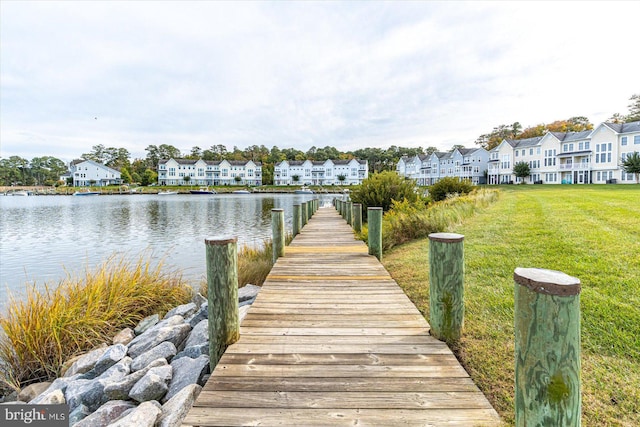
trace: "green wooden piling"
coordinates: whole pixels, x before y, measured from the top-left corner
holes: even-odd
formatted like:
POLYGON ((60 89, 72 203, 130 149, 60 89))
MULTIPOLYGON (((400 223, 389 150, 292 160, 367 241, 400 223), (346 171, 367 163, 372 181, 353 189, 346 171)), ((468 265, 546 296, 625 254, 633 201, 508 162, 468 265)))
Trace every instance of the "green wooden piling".
POLYGON ((380 260, 382 260, 382 223, 383 209, 380 207, 368 207, 368 252, 370 255, 374 255, 380 260))
POLYGON ((448 343, 459 341, 464 322, 464 262, 463 235, 451 233, 433 233, 429 236, 429 269, 430 291, 430 318, 431 334, 435 337, 448 343))
POLYGON ((237 253, 237 237, 224 236, 205 239, 208 295, 208 326, 210 346, 209 345, 210 365, 212 370, 217 364, 228 346, 236 342, 239 338, 238 280, 237 253))
POLYGON ((300 233, 301 225, 301 208, 300 204, 294 204, 293 207, 293 218, 292 233, 294 237, 298 234, 300 233))
POLYGON ((360 233, 362 229, 362 204, 357 203, 353 203, 353 226, 354 230, 358 233, 360 233))
POLYGON ((274 265, 279 257, 284 256, 285 238, 284 211, 283 209, 272 209, 272 219, 271 223, 272 227, 272 243, 273 245, 272 258, 274 265))
POLYGON ((515 289, 515 404, 516 426, 558 426, 573 427, 581 425, 580 356, 581 351, 580 332, 580 280, 559 271, 531 268, 516 268, 514 273, 515 289))
POLYGON ((352 217, 353 213, 352 206, 352 202, 350 201, 346 203, 346 220, 349 225, 352 225, 352 217))
POLYGON ((308 205, 306 202, 302 202, 301 205, 301 219, 302 227, 303 227, 307 224, 308 220, 308 205))

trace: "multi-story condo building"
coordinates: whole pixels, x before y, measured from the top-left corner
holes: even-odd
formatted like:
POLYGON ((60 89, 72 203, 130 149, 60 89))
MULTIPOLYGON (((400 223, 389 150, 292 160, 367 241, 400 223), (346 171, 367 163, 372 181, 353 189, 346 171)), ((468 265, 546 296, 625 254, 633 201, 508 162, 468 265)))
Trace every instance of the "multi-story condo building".
POLYGON ((489 156, 488 152, 483 148, 457 148, 450 152, 435 152, 429 155, 419 155, 408 157, 402 157, 396 166, 396 170, 399 175, 416 181, 418 185, 431 185, 435 183, 443 177, 456 177, 468 180, 475 184, 482 184, 486 183, 485 177, 489 156))
POLYGON ((313 161, 309 160, 301 161, 292 161, 284 160, 274 165, 274 185, 357 185, 362 183, 362 181, 368 177, 368 161, 355 159, 347 160, 334 160, 330 159, 325 161, 313 161))
POLYGON ((79 159, 81 160, 73 160, 69 165, 69 174, 73 180, 73 186, 85 186, 94 185, 98 186, 117 185, 122 183, 120 172, 104 165, 91 160, 79 159))
POLYGON ((170 159, 160 160, 158 166, 158 185, 198 185, 202 186, 237 185, 243 185, 258 186, 262 185, 262 167, 260 162, 246 161, 230 161, 226 160, 218 161, 206 161, 202 159, 197 160, 185 159, 170 159), (189 179, 185 179, 188 175, 189 179))
POLYGON ((632 152, 640 152, 640 121, 622 124, 602 123, 592 131, 574 132, 549 132, 541 137, 519 140, 506 139, 489 153, 488 180, 489 184, 518 183, 523 180, 515 176, 513 169, 515 164, 524 161, 529 165, 532 174, 523 181, 533 183, 566 184, 615 183, 635 183, 633 176, 624 172, 620 166, 623 159, 632 152))

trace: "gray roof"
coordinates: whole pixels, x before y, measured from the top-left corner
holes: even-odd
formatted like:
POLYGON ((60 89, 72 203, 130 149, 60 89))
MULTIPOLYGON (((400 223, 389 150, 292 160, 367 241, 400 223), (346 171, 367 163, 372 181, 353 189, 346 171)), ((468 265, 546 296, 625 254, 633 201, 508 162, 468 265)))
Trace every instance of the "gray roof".
POLYGON ((472 153, 478 150, 478 148, 461 148, 457 150, 464 156, 472 153))
POLYGON ((563 142, 574 141, 587 139, 589 138, 592 132, 592 130, 585 130, 587 131, 575 132, 567 132, 564 137, 563 142))
POLYGON ((542 138, 541 136, 537 137, 536 137, 518 140, 512 140, 508 139, 506 140, 512 147, 517 148, 531 147, 537 145, 542 138))
POLYGON ((605 122, 604 124, 613 130, 618 133, 631 133, 640 132, 640 121, 634 121, 636 122, 622 123, 609 123, 605 122))

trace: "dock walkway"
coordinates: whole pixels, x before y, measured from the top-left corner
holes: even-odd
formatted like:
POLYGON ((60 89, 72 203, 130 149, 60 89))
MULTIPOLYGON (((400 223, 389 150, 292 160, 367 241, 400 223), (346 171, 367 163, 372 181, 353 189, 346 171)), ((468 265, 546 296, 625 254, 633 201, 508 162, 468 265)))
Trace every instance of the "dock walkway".
POLYGON ((240 340, 228 348, 185 420, 183 425, 204 426, 274 425, 301 426, 377 426, 499 425, 498 415, 461 366, 447 346, 429 335, 429 325, 377 259, 367 254, 367 245, 354 239, 351 229, 333 208, 320 208, 273 267, 259 295, 242 323, 240 340))

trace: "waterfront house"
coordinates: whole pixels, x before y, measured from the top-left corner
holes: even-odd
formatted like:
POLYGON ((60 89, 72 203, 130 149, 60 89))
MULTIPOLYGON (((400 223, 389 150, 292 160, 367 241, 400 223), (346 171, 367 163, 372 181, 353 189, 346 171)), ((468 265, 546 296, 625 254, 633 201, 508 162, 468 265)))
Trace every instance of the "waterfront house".
POLYGON ((327 186, 332 185, 356 185, 361 184, 364 179, 368 177, 368 161, 355 159, 347 160, 339 160, 329 159, 325 161, 313 161, 309 160, 301 161, 294 161, 284 160, 274 165, 274 185, 323 185, 327 186))
POLYGON ((94 161, 92 160, 78 159, 72 161, 69 165, 69 174, 73 179, 72 186, 97 186, 118 185, 122 183, 120 172, 116 170, 94 161))
POLYGON ((635 183, 633 175, 625 172, 620 165, 627 156, 634 152, 640 152, 640 121, 626 123, 602 123, 594 129, 580 132, 548 132, 544 136, 521 140, 506 139, 489 152, 488 177, 488 184, 520 183, 522 181, 513 174, 513 165, 524 160, 530 167, 531 173, 525 182, 552 184, 592 184, 621 183, 626 184, 635 183))
POLYGON ((482 184, 486 183, 485 176, 489 157, 489 153, 483 148, 457 148, 450 152, 434 152, 428 155, 424 154, 420 154, 415 156, 403 156, 396 166, 396 171, 399 175, 409 179, 415 180, 417 184, 422 186, 431 185, 435 183, 443 177, 456 177, 470 181, 475 184, 482 184))
POLYGON ((192 159, 171 159, 160 160, 158 166, 158 185, 186 185, 209 186, 234 185, 241 185, 258 186, 262 185, 262 166, 260 162, 246 161, 230 161, 226 160, 218 161, 208 161, 201 159, 196 160, 192 159), (188 175, 189 179, 185 179, 188 175))

